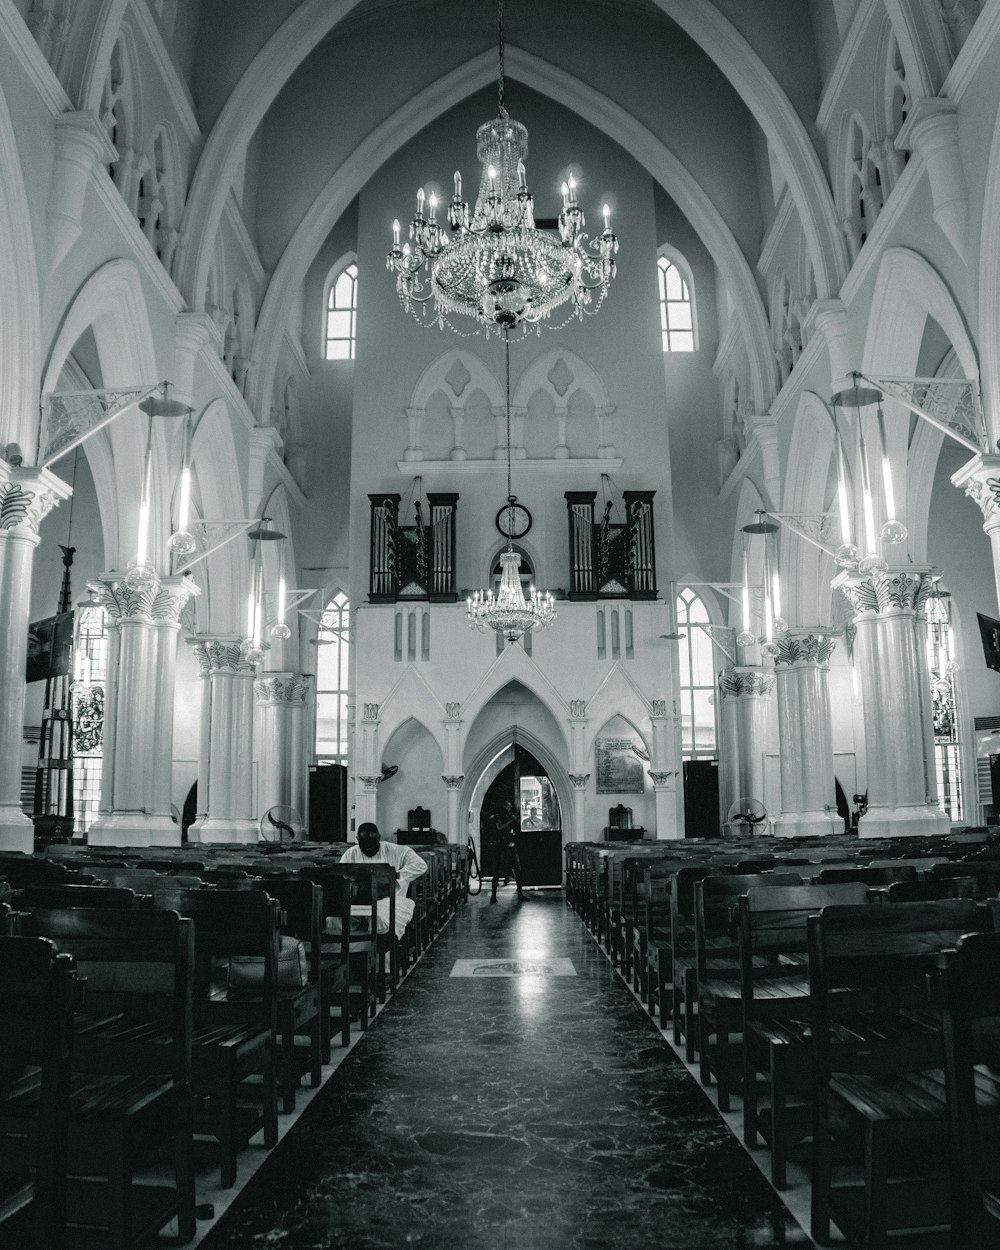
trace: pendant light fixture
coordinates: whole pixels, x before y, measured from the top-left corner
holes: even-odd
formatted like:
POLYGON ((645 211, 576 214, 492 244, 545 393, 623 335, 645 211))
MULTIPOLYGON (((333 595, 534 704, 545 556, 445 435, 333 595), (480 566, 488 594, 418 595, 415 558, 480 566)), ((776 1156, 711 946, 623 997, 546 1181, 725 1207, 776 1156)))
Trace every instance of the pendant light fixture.
POLYGON ((257 665, 264 657, 263 633, 264 627, 264 588, 262 544, 266 542, 283 541, 287 535, 270 527, 271 517, 261 516, 258 525, 246 532, 253 544, 253 548, 247 604, 246 635, 240 646, 248 663, 257 665))
POLYGON ((773 658, 778 652, 774 637, 788 632, 788 625, 782 616, 780 576, 774 547, 779 526, 768 518, 764 510, 758 509, 752 522, 740 528, 743 536, 741 604, 742 610, 742 629, 736 640, 741 647, 749 647, 759 642, 763 653, 773 658), (762 564, 762 633, 758 636, 753 633, 751 625, 749 569, 749 545, 756 536, 763 539, 762 564))

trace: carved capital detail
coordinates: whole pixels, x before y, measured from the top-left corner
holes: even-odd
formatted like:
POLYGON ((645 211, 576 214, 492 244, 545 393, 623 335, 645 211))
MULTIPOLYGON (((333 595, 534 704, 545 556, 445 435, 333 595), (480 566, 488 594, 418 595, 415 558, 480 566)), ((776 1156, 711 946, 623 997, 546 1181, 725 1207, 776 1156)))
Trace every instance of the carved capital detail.
POLYGON ((667 706, 667 701, 664 699, 653 699, 651 706, 651 713, 653 717, 665 717, 668 715, 667 706))
POLYGON ((255 695, 259 704, 270 703, 298 706, 304 705, 309 691, 309 676, 294 673, 288 674, 265 675, 254 682, 255 695))
POLYGON ((648 770, 650 778, 656 788, 666 787, 670 779, 676 775, 676 770, 658 771, 648 770))
POLYGON ((367 792, 374 792, 377 786, 382 779, 381 774, 372 776, 359 775, 359 779, 364 785, 367 792))
POLYGON ((379 715, 379 704, 374 702, 365 702, 363 705, 363 721, 371 723, 378 721, 379 715))
POLYGON ((114 574, 107 574, 99 580, 87 584, 88 588, 97 598, 113 624, 119 625, 127 621, 149 623, 153 615, 154 604, 160 588, 159 580, 155 580, 139 588, 133 588, 114 574))
POLYGON ((215 674, 230 673, 241 675, 254 675, 256 671, 255 665, 249 663, 238 638, 217 638, 189 639, 203 677, 209 677, 215 674))
POLYGON ((775 688, 775 678, 773 674, 760 670, 740 669, 730 669, 722 672, 719 678, 719 684, 723 697, 737 697, 749 695, 759 697, 769 696, 775 688))
POLYGON ((1000 454, 983 454, 975 457, 952 476, 952 482, 979 506, 983 517, 984 529, 988 533, 1000 527, 1000 454))
POLYGON ((170 578, 161 580, 152 600, 149 615, 154 622, 175 626, 179 626, 181 614, 191 599, 200 593, 200 589, 191 577, 170 578))
POLYGON ((451 721, 458 721, 461 717, 461 706, 460 702, 447 702, 445 705, 447 719, 451 721))
POLYGON ((442 775, 442 778, 448 790, 456 790, 460 788, 464 781, 464 774, 460 775, 442 775))
POLYGON ((828 635, 816 634, 797 635, 789 633, 775 638, 777 652, 774 657, 775 667, 786 666, 814 666, 822 668, 828 668, 830 658, 836 646, 836 640, 828 635))
POLYGON ((885 572, 858 575, 845 573, 835 579, 833 585, 845 594, 856 618, 867 618, 880 615, 895 615, 906 612, 921 613, 940 575, 931 566, 907 565, 891 567, 885 572))
POLYGON ((39 526, 44 517, 57 505, 72 493, 70 487, 49 470, 11 465, 0 458, 0 532, 23 536, 38 542, 39 526))
POLYGON ((585 718, 587 714, 586 700, 578 698, 576 699, 571 699, 569 704, 571 717, 579 719, 585 718))
POLYGON ((569 778, 575 791, 581 791, 585 789, 590 776, 589 772, 585 773, 569 773, 569 778))

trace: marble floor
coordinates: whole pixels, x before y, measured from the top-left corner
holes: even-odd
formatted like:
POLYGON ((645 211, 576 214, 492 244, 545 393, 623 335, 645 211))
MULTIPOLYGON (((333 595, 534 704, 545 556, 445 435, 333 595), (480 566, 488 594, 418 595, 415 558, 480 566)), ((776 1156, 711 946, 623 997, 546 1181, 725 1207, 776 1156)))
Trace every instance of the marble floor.
POLYGON ((446 1250, 742 1250, 812 1245, 558 892, 529 892, 520 905, 510 887, 493 907, 484 894, 467 902, 261 1167, 199 1244, 199 1250, 396 1250, 407 1245, 446 1250))

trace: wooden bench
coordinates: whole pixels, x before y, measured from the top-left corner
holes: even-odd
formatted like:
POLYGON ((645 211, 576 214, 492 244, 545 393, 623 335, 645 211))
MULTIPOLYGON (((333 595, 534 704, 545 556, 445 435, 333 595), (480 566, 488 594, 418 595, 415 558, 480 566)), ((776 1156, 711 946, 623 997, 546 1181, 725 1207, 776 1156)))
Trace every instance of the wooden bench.
POLYGON ((192 1055, 192 1082, 195 1095, 195 1132, 218 1142, 220 1157, 220 1185, 225 1189, 236 1182, 237 1154, 261 1128, 266 1148, 275 1145, 278 1136, 276 1102, 278 905, 262 891, 165 889, 154 895, 156 908, 175 911, 194 920, 196 973, 194 984, 192 1055), (259 994, 229 994, 228 963, 232 956, 253 956, 263 960, 263 978, 259 994))
MULTIPOLYGON (((71 1229, 103 1229, 105 1244, 117 1250, 130 1250, 177 1218, 181 1242, 189 1241, 195 1233, 191 1071, 191 1010, 194 964, 193 925, 174 913, 136 910, 38 908, 17 918, 21 935, 46 938, 74 959, 80 977, 86 980, 85 1010, 78 1013, 74 1034, 69 1116, 67 1221, 71 1229), (164 1143, 171 1144, 173 1184, 135 1183, 134 1171, 158 1159, 164 1143)), ((27 1083, 19 1091, 26 1107, 37 1100, 38 1090, 27 1083)))
POLYGON ((30 1250, 66 1250, 66 1184, 73 1017, 78 988, 72 957, 57 953, 53 943, 37 938, 0 936, 0 1055, 0 1170, 8 1180, 0 1192, 0 1240, 30 1250), (18 1094, 25 1077, 35 1085, 38 1096, 30 1103, 18 1094))
POLYGON ((808 920, 813 1080, 812 1236, 822 1244, 829 1244, 831 1219, 851 1242, 875 1250, 888 1246, 890 1231, 926 1228, 948 1220, 947 1123, 939 1021, 927 1004, 927 977, 935 972, 940 952, 954 947, 963 934, 991 929, 990 910, 967 899, 935 902, 856 907, 829 907, 808 920), (861 1164, 861 1183, 839 1172, 843 1159, 861 1164), (866 1009, 859 1017, 857 995, 865 999, 866 1009))

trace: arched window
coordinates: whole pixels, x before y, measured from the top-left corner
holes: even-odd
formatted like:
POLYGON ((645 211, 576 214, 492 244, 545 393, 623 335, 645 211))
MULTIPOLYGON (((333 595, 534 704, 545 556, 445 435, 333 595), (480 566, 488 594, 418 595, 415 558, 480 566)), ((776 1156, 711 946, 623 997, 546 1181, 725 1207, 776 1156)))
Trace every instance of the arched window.
POLYGON ((357 309, 358 267, 353 261, 345 267, 329 287, 327 299, 325 333, 325 360, 354 360, 356 355, 357 309))
POLYGON ((963 819, 963 798, 961 782, 961 762, 957 712, 953 631, 947 601, 940 598, 931 598, 928 603, 926 613, 928 624, 928 666, 930 671, 935 758, 939 803, 952 822, 963 819))
POLYGON ((73 780, 75 827, 77 834, 87 831, 97 816, 100 804, 103 761, 104 698, 107 676, 108 648, 107 614, 100 605, 82 608, 79 614, 74 660, 73 705, 73 780))
POLYGON ((693 286, 687 273, 683 273, 676 259, 666 254, 658 256, 657 266, 662 344, 663 352, 693 352, 696 348, 693 286))
POLYGON ((347 765, 348 759, 348 695, 350 628, 350 611, 348 597, 341 591, 336 593, 326 606, 322 617, 317 639, 316 756, 318 760, 325 760, 347 765))
POLYGON ((708 633, 698 626, 710 623, 710 617, 704 601, 692 589, 684 587, 676 599, 677 631, 684 635, 679 642, 680 676, 679 690, 682 734, 682 756, 687 759, 713 757, 716 753, 715 680, 713 646, 708 633))

